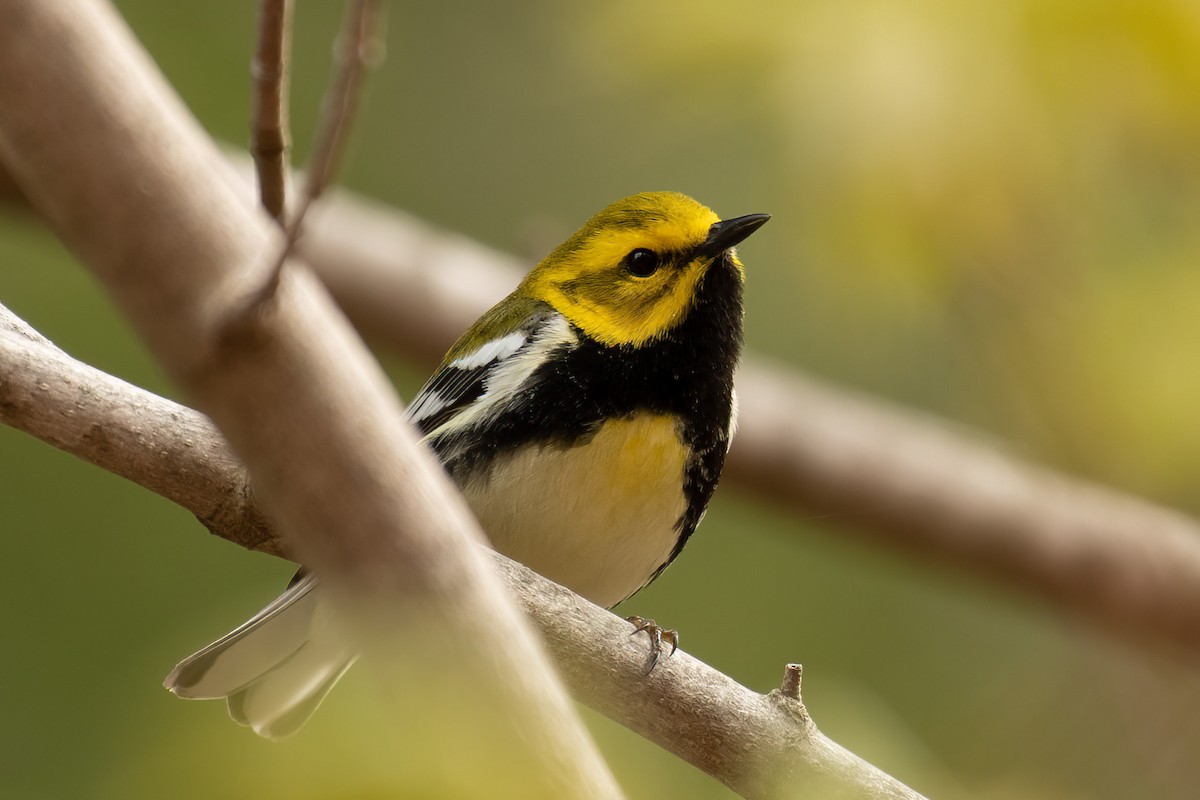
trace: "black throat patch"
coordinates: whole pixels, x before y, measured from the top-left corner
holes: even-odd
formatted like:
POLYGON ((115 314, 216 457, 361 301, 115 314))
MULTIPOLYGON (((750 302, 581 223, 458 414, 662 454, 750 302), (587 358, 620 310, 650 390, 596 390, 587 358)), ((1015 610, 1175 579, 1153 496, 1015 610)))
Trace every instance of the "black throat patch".
POLYGON ((579 346, 563 346, 538 367, 529 381, 527 390, 498 415, 470 434, 470 447, 459 431, 430 441, 452 477, 461 485, 484 478, 494 459, 532 443, 555 443, 567 448, 588 442, 606 420, 632 417, 642 411, 676 418, 682 440, 691 452, 685 467, 686 510, 677 522, 678 539, 670 556, 647 581, 652 580, 676 557, 700 521, 720 477, 728 447, 734 374, 742 349, 742 284, 739 272, 727 254, 713 263, 700 283, 693 306, 683 320, 661 338, 640 347, 602 345, 579 334, 579 346))

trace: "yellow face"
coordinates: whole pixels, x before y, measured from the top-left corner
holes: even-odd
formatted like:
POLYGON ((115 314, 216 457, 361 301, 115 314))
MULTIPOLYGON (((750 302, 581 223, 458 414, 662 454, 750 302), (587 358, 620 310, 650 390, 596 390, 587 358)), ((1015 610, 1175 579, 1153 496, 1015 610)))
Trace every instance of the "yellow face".
POLYGON ((637 194, 619 201, 600 212, 533 270, 525 280, 525 288, 533 296, 545 302, 594 339, 608 345, 640 345, 653 340, 681 321, 692 304, 698 286, 714 256, 696 254, 708 236, 712 225, 720 220, 713 211, 684 195, 671 192, 637 194))

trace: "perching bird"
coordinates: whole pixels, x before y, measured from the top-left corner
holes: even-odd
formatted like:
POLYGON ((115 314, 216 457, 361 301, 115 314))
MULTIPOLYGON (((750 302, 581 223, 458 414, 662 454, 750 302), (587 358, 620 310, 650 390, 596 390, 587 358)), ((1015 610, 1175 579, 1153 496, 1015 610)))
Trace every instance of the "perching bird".
MULTIPOLYGON (((607 206, 532 270, 513 293, 487 312, 457 341, 407 411, 456 484, 497 550, 604 607, 614 606, 656 578, 676 557, 701 520, 722 470, 737 412, 732 378, 741 352, 743 267, 733 249, 770 218, 760 213, 721 221, 710 209, 677 192, 636 194, 607 206)), ((232 718, 271 739, 286 736, 303 724, 357 655, 337 634, 314 576, 302 574, 269 606, 234 631, 181 662, 164 681, 167 688, 184 698, 226 698, 232 718)))

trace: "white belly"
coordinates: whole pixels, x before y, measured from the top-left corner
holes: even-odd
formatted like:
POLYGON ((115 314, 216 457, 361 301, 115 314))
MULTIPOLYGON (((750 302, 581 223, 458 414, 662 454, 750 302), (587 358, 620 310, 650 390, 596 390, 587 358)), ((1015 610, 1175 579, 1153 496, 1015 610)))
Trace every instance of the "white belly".
POLYGON ((464 487, 464 494, 496 549, 602 606, 611 607, 640 588, 669 557, 679 536, 675 526, 688 505, 682 490, 686 457, 673 417, 645 414, 630 419, 606 422, 590 442, 570 449, 528 448, 518 454, 498 459, 492 467, 489 480, 474 480, 464 487))

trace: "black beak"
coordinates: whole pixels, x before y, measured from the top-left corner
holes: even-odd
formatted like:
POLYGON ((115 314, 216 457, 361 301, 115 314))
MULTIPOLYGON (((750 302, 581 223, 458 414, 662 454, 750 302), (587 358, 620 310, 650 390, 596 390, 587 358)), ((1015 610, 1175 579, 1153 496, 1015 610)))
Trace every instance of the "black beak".
POLYGON ((701 256, 715 258, 723 252, 742 242, 771 218, 769 214, 759 214, 747 215, 717 222, 710 227, 708 237, 700 247, 697 254, 701 256))

